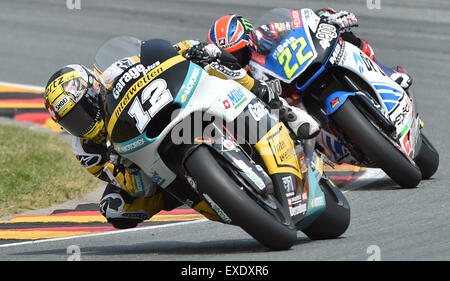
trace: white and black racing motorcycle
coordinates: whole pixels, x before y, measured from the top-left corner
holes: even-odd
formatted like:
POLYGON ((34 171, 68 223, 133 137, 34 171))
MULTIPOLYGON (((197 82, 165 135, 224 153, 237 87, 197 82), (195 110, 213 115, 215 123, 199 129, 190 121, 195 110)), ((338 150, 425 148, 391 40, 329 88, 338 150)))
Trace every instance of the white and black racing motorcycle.
POLYGON ((323 129, 317 140, 329 158, 335 163, 346 163, 360 166, 380 168, 398 184, 403 187, 416 187, 421 180, 430 178, 439 166, 439 154, 422 132, 423 123, 420 117, 411 91, 406 91, 388 77, 383 70, 358 48, 342 39, 339 29, 320 18, 310 9, 294 10, 276 8, 263 15, 256 23, 255 43, 258 51, 253 53, 250 66, 257 79, 279 79, 284 89, 295 86, 295 91, 300 94, 304 108, 319 120, 323 129))
POLYGON ((337 238, 346 231, 350 220, 350 206, 342 193, 323 172, 325 158, 314 151, 314 144, 309 142, 295 144, 285 126, 249 91, 234 81, 221 79, 209 75, 198 65, 187 60, 176 52, 169 41, 158 39, 141 42, 130 37, 119 37, 109 41, 100 48, 96 56, 96 69, 99 74, 119 58, 140 54, 140 62, 132 65, 117 78, 111 90, 103 97, 106 125, 110 141, 118 153, 136 164, 160 186, 184 204, 194 208, 210 219, 239 226, 261 243, 271 249, 288 249, 295 243, 299 229, 312 239, 337 238))

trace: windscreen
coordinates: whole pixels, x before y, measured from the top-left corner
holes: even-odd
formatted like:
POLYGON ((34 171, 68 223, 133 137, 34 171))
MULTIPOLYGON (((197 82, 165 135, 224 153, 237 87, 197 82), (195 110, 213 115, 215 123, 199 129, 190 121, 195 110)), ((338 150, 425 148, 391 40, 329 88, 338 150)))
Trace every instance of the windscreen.
POLYGON ((254 26, 256 27, 273 22, 289 22, 292 20, 290 10, 285 8, 274 8, 266 13, 257 20, 254 26))
POLYGON ((115 37, 109 40, 102 45, 98 50, 94 58, 95 66, 100 72, 104 72, 109 66, 118 60, 124 58, 124 57, 137 56, 140 54, 141 40, 134 37, 128 36, 122 36, 118 37, 115 37))

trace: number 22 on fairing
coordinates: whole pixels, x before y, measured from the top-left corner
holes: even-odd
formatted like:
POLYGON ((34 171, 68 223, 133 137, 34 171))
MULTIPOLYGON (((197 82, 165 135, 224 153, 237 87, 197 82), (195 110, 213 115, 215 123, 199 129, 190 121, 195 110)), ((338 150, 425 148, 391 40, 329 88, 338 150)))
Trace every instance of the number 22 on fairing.
POLYGON ((128 111, 129 115, 137 121, 136 126, 140 133, 142 133, 152 118, 164 107, 168 104, 174 100, 170 91, 167 87, 166 81, 162 79, 157 79, 148 85, 142 92, 141 97, 141 101, 137 97, 133 102, 128 111), (145 112, 143 108, 143 104, 149 100, 151 107, 145 112))
POLYGON ((287 78, 290 79, 299 68, 299 64, 301 66, 311 58, 315 55, 312 50, 309 51, 305 54, 303 54, 304 49, 306 48, 308 44, 304 37, 300 37, 291 43, 290 46, 292 50, 288 47, 283 50, 278 58, 278 62, 283 66, 284 63, 284 70, 287 78), (290 68, 290 62, 293 56, 292 51, 296 51, 297 50, 296 54, 296 58, 299 63, 295 62, 290 68), (300 48, 297 46, 300 45, 300 48))

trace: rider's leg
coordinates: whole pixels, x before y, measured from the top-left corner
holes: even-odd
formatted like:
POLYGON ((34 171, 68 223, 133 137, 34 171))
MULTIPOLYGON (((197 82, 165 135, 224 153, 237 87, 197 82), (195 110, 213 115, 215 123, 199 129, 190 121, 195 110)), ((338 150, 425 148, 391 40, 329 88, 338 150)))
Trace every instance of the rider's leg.
POLYGON ((412 78, 408 75, 405 69, 399 66, 391 68, 388 67, 376 60, 374 52, 371 46, 364 40, 355 36, 353 32, 343 32, 342 38, 346 41, 358 47, 364 53, 376 63, 389 77, 403 88, 407 89, 411 86, 412 82, 412 78))
POLYGON ((285 99, 284 99, 279 96, 277 100, 273 100, 268 104, 271 108, 279 110, 280 120, 284 122, 297 136, 300 139, 310 139, 315 137, 319 134, 320 130, 320 126, 318 122, 309 114, 306 111, 294 106, 289 105, 285 99))
POLYGON ((411 86, 412 82, 412 80, 411 76, 409 76, 404 68, 400 66, 395 66, 397 67, 390 68, 382 64, 378 61, 377 60, 377 65, 394 81, 406 90, 407 89, 411 86))

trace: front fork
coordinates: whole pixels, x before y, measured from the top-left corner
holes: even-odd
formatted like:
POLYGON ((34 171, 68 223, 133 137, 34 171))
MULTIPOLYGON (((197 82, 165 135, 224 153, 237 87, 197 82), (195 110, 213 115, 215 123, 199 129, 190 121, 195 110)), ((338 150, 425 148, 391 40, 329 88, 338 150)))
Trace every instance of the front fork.
MULTIPOLYGON (((296 148, 289 131, 283 123, 271 113, 269 108, 258 99, 253 99, 235 120, 230 124, 213 124, 217 133, 213 140, 202 136, 193 138, 202 141, 191 146, 188 150, 193 151, 199 145, 206 145, 215 151, 216 155, 239 170, 240 175, 250 186, 252 191, 263 195, 271 192, 289 212, 295 225, 306 217, 308 208, 321 203, 316 199, 320 197, 321 190, 315 178, 308 161, 297 157, 296 148), (299 161, 304 164, 302 169, 299 161), (311 193, 313 197, 309 198, 311 193), (259 166, 258 163, 265 167, 259 166)), ((189 155, 190 151, 184 151, 183 155, 189 155)), ((304 155, 311 158, 311 155, 304 155)))

